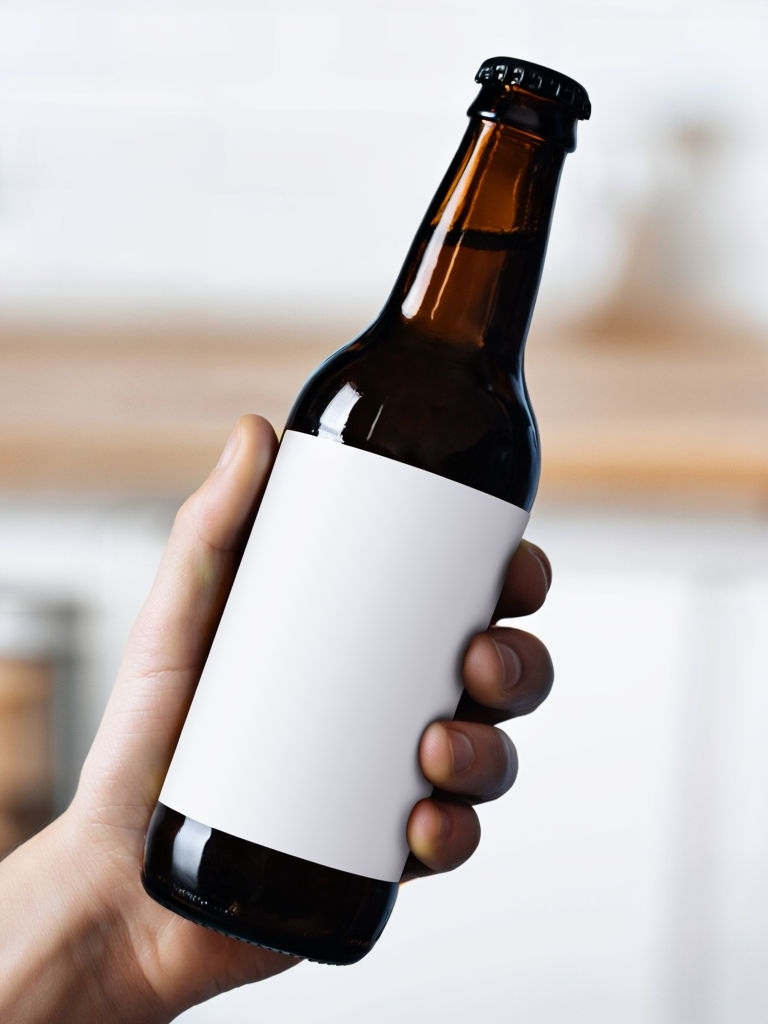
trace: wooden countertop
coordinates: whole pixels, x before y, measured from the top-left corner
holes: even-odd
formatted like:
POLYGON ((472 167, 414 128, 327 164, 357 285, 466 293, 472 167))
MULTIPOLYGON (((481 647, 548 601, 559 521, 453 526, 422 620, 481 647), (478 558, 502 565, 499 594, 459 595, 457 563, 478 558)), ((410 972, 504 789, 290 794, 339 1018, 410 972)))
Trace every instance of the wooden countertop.
MULTIPOLYGON (((297 391, 309 372, 351 334, 348 328, 303 329, 285 324, 198 321, 72 324, 0 323, 0 495, 25 496, 179 498, 195 487, 215 461, 234 420, 244 411, 259 411, 280 426, 297 391)), ((541 502, 764 512, 768 510, 768 343, 750 328, 674 319, 647 324, 604 321, 568 328, 536 324, 528 344, 528 382, 542 432, 544 461, 541 502)))

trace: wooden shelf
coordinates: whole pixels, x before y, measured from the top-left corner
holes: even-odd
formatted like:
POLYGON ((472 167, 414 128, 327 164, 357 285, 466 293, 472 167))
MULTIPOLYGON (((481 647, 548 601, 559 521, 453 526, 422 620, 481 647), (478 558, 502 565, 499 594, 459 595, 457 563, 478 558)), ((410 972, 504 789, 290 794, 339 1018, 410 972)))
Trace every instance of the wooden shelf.
POLYGON ((549 333, 530 346, 527 377, 541 427, 544 461, 543 492, 554 500, 713 510, 741 508, 762 513, 768 511, 768 343, 747 329, 732 328, 726 336, 716 325, 671 322, 664 329, 648 325, 631 332, 623 324, 604 330, 593 324, 579 331, 549 333))
MULTIPOLYGON (((121 497, 181 497, 195 487, 213 465, 236 417, 247 410, 263 413, 279 428, 299 387, 311 370, 351 334, 347 328, 304 329, 280 323, 179 322, 127 322, 112 324, 0 324, 0 489, 6 496, 121 497)), ((732 327, 727 338, 711 325, 676 324, 629 328, 625 325, 583 325, 578 331, 546 326, 534 328, 528 350, 528 381, 542 432, 544 459, 541 500, 549 503, 622 504, 661 507, 768 510, 768 344, 732 327)))

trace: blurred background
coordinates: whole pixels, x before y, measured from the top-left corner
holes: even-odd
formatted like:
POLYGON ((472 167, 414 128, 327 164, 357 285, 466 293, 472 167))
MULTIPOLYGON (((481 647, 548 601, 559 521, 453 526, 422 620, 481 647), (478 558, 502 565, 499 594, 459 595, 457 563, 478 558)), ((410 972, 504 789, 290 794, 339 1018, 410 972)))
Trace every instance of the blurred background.
POLYGON ((768 945, 768 676, 768 392, 767 11, 763 0, 554 0, 545 7, 489 0, 325 0, 152 0, 0 0, 0 846, 9 844, 67 803, 178 504, 209 470, 240 412, 262 411, 279 427, 299 384, 320 359, 368 324, 385 300, 415 228, 463 132, 476 69, 484 58, 501 53, 531 59, 575 77, 590 91, 594 112, 566 164, 529 352, 528 377, 543 436, 545 472, 529 535, 551 553, 556 579, 548 606, 526 624, 549 642, 559 675, 552 698, 536 715, 508 726, 521 754, 521 777, 509 798, 481 812, 485 839, 473 861, 450 876, 405 888, 381 944, 364 963, 348 970, 308 966, 188 1012, 184 1021, 523 1021, 527 1024, 721 1024, 768 1020, 764 962, 768 945))

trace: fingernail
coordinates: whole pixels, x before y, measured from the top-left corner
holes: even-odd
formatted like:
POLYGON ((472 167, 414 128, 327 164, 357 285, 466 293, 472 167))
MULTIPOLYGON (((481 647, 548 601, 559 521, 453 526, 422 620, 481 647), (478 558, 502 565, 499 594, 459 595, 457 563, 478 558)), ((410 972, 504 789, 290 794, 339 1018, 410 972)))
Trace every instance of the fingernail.
POLYGON ((232 460, 239 444, 240 427, 238 423, 231 432, 217 464, 217 468, 225 468, 232 460))
POLYGON ((552 583, 552 569, 549 560, 543 551, 535 545, 529 542, 528 545, 528 550, 531 555, 539 565, 546 584, 547 591, 549 591, 552 583))
POLYGON ((471 741, 464 733, 454 729, 448 729, 452 758, 452 766, 454 773, 459 774, 471 767, 475 759, 475 754, 474 747, 471 741))
POLYGON ((505 644, 498 643, 494 640, 493 642, 501 662, 503 675, 501 684, 504 691, 509 691, 515 688, 520 681, 522 676, 522 663, 516 651, 505 644))

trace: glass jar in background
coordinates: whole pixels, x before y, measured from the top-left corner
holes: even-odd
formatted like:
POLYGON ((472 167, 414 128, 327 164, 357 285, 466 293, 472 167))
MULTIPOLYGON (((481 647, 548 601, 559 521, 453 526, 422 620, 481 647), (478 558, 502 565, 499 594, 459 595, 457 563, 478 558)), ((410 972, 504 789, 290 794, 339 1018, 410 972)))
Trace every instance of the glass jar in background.
POLYGON ((47 824, 53 816, 55 807, 56 771, 54 694, 60 657, 65 645, 66 617, 64 606, 47 597, 18 590, 0 590, 0 858, 47 824))

